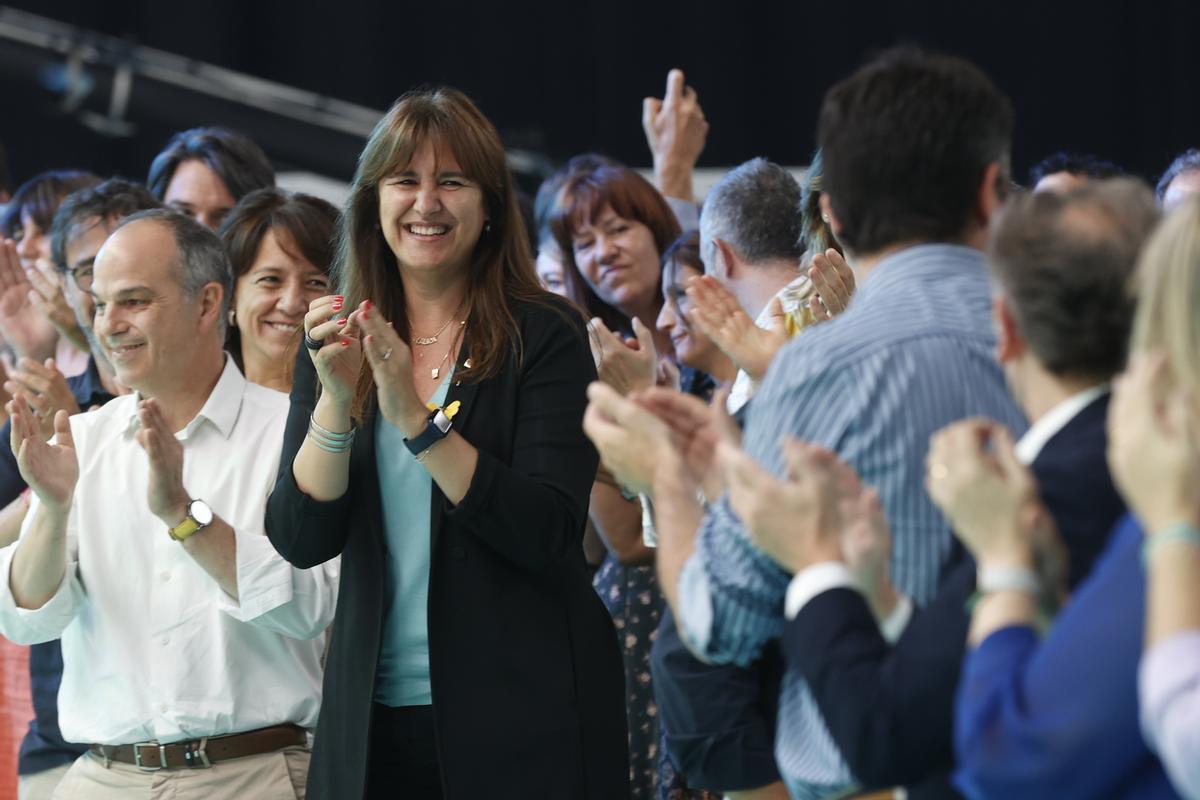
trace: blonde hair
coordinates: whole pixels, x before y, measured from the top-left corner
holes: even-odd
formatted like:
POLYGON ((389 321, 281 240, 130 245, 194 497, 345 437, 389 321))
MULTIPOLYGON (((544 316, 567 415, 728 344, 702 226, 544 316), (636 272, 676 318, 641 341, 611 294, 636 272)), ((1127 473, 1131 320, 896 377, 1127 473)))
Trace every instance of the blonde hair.
POLYGON ((1142 252, 1135 280, 1140 296, 1134 321, 1131 348, 1132 352, 1158 350, 1165 354, 1168 379, 1185 390, 1200 390, 1200 198, 1192 198, 1171 213, 1152 236, 1142 252))

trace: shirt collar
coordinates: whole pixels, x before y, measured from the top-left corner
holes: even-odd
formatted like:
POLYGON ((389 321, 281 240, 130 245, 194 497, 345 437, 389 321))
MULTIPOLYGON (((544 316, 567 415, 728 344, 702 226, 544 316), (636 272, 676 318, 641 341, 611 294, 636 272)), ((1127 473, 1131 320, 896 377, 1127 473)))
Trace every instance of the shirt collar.
MULTIPOLYGON (((243 397, 248 383, 230 356, 226 352, 224 369, 216 385, 198 413, 184 428, 182 438, 186 439, 193 435, 204 421, 210 422, 224 438, 229 438, 239 414, 243 397)), ((137 408, 142 396, 138 392, 134 397, 130 416, 125 429, 127 433, 136 430, 140 424, 137 408)))
POLYGON ((811 281, 807 274, 802 271, 787 284, 778 291, 757 316, 755 323, 760 328, 769 329, 772 321, 771 316, 772 300, 779 299, 784 305, 784 309, 788 310, 787 300, 788 296, 807 295, 812 289, 811 281))
POLYGON ((1063 429, 1080 413, 1094 401, 1110 391, 1110 386, 1105 383, 1084 390, 1062 401, 1043 415, 1031 425, 1015 446, 1016 459, 1028 467, 1037 459, 1047 442, 1063 429))
POLYGON ((910 282, 914 277, 948 275, 971 269, 986 270, 983 251, 965 245, 942 243, 926 243, 907 247, 890 254, 879 261, 862 282, 858 294, 864 297, 877 292, 887 292, 896 284, 910 282))

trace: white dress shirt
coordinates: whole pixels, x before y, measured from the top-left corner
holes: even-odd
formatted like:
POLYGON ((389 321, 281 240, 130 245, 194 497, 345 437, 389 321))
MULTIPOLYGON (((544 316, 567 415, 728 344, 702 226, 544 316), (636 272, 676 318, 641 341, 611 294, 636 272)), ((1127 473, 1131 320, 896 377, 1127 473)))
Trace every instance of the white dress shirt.
POLYGON ((289 403, 284 394, 247 382, 228 357, 221 377, 198 415, 177 436, 184 446, 184 486, 192 497, 204 500, 235 532, 238 601, 227 595, 148 509, 148 458, 136 439, 138 399, 134 394, 116 398, 97 411, 70 417, 80 472, 68 523, 66 576, 53 597, 38 610, 17 608, 10 587, 11 563, 39 506, 35 496, 19 541, 0 552, 0 633, 21 644, 62 639, 64 674, 59 696, 60 726, 66 741, 115 745, 154 740, 165 742, 239 732, 284 723, 314 728, 320 703, 324 634, 336 607, 338 561, 309 570, 294 569, 275 552, 264 532, 265 503, 275 483, 289 403))

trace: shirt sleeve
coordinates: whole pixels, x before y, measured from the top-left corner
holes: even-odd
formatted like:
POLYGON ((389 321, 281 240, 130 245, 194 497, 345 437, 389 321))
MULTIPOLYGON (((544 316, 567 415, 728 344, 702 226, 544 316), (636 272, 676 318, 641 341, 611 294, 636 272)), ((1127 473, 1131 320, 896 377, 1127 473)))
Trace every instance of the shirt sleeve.
MULTIPOLYGON (((753 545, 746 531, 725 497, 710 506, 698 532, 695 552, 680 577, 680 621, 689 646, 697 656, 715 663, 751 664, 765 643, 782 635, 784 622, 784 603, 790 577, 772 559, 753 545)), ((855 414, 843 385, 850 377, 813 362, 799 338, 781 350, 751 406, 744 441, 745 451, 773 473, 781 476, 786 469, 778 446, 785 436, 792 436, 835 449, 842 443, 855 414)))
POLYGON ((340 568, 340 556, 308 569, 291 566, 273 547, 260 521, 235 525, 237 585, 239 597, 235 599, 221 591, 220 609, 236 620, 295 639, 311 639, 319 635, 332 623, 336 606, 340 568))
POLYGON ((61 638, 63 632, 78 614, 85 601, 85 594, 79 575, 78 552, 76 542, 76 514, 73 508, 68 518, 67 537, 67 563, 63 579, 53 596, 38 609, 19 608, 12 593, 10 579, 13 559, 17 551, 25 542, 41 504, 34 493, 18 541, 0 551, 0 633, 18 645, 38 644, 61 638))
POLYGON ((1159 643, 1146 653, 1141 662, 1139 678, 1142 728, 1149 744, 1159 755, 1174 784, 1187 798, 1200 798, 1200 725, 1195 724, 1200 717, 1200 630, 1181 633, 1159 643))
POLYGON ((1032 627, 1012 626, 996 630, 966 656, 955 706, 956 784, 968 797, 1019 797, 1028 799, 1109 796, 1151 759, 1139 729, 1137 671, 1142 649, 1144 584, 1138 552, 1142 537, 1135 523, 1116 530, 1107 553, 1056 620, 1048 636, 1042 641, 1032 627))

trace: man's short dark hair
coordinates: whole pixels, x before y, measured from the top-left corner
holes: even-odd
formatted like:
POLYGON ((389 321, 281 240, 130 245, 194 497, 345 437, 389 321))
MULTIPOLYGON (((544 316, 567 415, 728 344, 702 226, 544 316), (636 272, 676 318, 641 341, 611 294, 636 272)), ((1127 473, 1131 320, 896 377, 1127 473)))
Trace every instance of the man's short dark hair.
POLYGON ((1084 154, 1061 151, 1052 154, 1041 160, 1030 169, 1028 185, 1033 187, 1048 175, 1065 172, 1071 175, 1092 179, 1103 179, 1119 177, 1127 173, 1114 163, 1090 154, 1084 154))
POLYGON ((1061 377, 1107 380, 1121 370, 1125 363, 1135 301, 1129 287, 1140 249, 1156 224, 1159 216, 1154 196, 1146 185, 1130 177, 1092 181, 1064 192, 1023 193, 1009 201, 993 231, 989 245, 989 264, 998 289, 1010 302, 1019 331, 1040 363, 1051 373, 1061 377))
POLYGON ((1200 149, 1193 148, 1186 151, 1175 158, 1160 178, 1156 187, 1156 194, 1159 201, 1161 203, 1169 186, 1174 179, 1185 173, 1200 171, 1200 149))
POLYGON ((113 233, 131 224, 143 221, 152 221, 166 226, 172 233, 177 250, 176 275, 186 297, 193 300, 208 283, 217 283, 224 288, 218 323, 219 336, 224 340, 227 322, 227 315, 233 295, 234 281, 231 263, 220 238, 212 231, 189 217, 169 208, 158 208, 138 212, 127 217, 119 222, 113 233))
POLYGON ((888 50, 827 91, 820 114, 817 137, 824 161, 823 188, 842 227, 838 238, 852 250, 868 254, 905 241, 959 241, 968 230, 985 170, 994 161, 1002 166, 998 190, 1004 194, 1014 116, 1010 101, 977 67, 961 59, 908 47, 888 50))
POLYGON ((100 184, 74 192, 65 199, 55 214, 51 228, 51 252, 52 260, 57 269, 64 272, 70 268, 66 256, 66 250, 69 244, 86 230, 98 224, 114 224, 123 218, 140 211, 162 207, 160 201, 140 184, 120 178, 110 178, 100 184))
POLYGON ((146 186, 157 198, 163 199, 174 173, 180 164, 189 160, 201 161, 218 175, 236 200, 257 189, 275 186, 274 169, 261 148, 251 139, 235 131, 216 127, 202 127, 191 129, 175 134, 151 164, 146 186))
MULTIPOLYGON (((800 184, 788 170, 763 158, 754 158, 729 171, 709 190, 702 209, 700 226, 705 237, 722 239, 732 246, 739 255, 751 264, 789 260, 799 261, 803 251, 801 241, 800 184)), ((711 247, 710 242, 701 242, 702 251, 711 247)))

